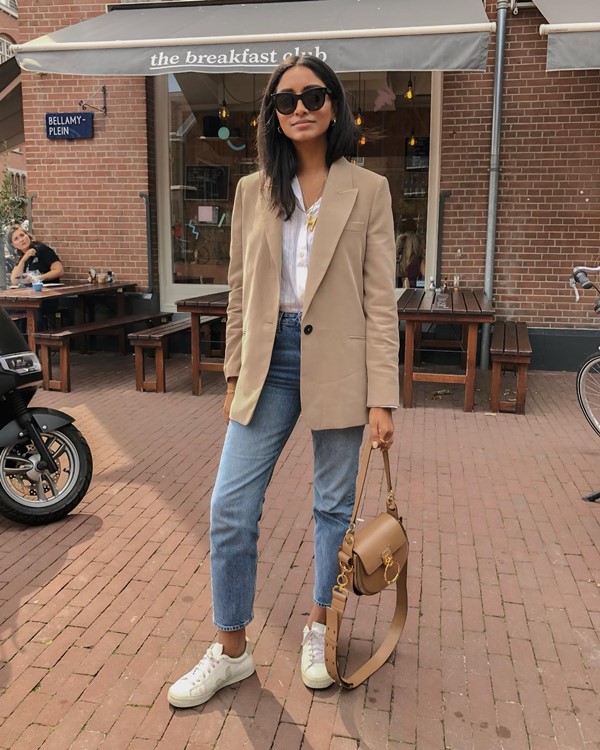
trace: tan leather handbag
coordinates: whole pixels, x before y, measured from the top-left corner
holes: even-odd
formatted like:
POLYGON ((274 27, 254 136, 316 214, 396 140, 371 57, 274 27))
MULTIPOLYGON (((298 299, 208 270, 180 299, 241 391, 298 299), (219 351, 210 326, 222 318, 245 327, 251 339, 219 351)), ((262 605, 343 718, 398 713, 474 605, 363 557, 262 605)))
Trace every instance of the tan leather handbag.
POLYGON ((332 603, 327 612, 327 623, 325 639, 325 654, 328 673, 338 684, 350 689, 357 687, 385 663, 397 644, 403 630, 407 614, 407 588, 406 581, 408 554, 408 540, 402 522, 398 516, 396 503, 392 486, 388 451, 382 451, 387 487, 386 512, 363 524, 356 525, 356 520, 363 493, 370 457, 373 449, 369 443, 364 449, 357 479, 355 501, 351 520, 338 554, 340 572, 332 593, 332 603), (337 660, 337 652, 340 628, 348 597, 348 591, 352 590, 358 595, 370 595, 378 593, 396 583, 396 607, 390 628, 382 643, 370 659, 349 677, 340 676, 337 660))

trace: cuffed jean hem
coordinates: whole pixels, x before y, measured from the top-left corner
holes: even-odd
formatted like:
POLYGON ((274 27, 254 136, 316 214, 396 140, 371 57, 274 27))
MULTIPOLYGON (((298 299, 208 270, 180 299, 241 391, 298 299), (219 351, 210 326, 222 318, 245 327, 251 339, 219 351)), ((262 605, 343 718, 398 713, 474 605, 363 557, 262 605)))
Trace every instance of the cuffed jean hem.
POLYGON ((243 624, 239 625, 227 626, 220 626, 213 618, 213 622, 217 629, 223 632, 232 632, 244 629, 251 623, 254 618, 250 616, 250 618, 246 620, 243 624))
POLYGON ((330 601, 326 603, 320 602, 315 600, 314 603, 317 606, 324 608, 329 608, 331 605, 331 598, 330 601))

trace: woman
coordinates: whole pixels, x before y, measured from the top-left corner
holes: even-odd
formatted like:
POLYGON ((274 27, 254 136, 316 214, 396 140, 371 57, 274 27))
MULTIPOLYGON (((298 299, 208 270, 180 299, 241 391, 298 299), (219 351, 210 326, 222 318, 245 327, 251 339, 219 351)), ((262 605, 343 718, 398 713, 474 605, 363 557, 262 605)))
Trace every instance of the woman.
POLYGON ((53 249, 45 244, 34 241, 32 235, 19 224, 12 224, 9 229, 7 235, 7 241, 17 252, 20 257, 11 274, 11 284, 17 284, 20 277, 26 274, 37 275, 44 282, 57 282, 64 273, 64 269, 59 257, 53 249))
POLYGON ((223 411, 229 423, 211 504, 211 565, 214 619, 218 638, 195 668, 171 686, 168 697, 171 704, 183 708, 204 703, 220 688, 246 678, 255 671, 246 643, 246 627, 252 619, 256 574, 258 527, 265 492, 276 462, 301 412, 312 431, 314 458, 315 580, 314 603, 303 634, 301 670, 305 685, 318 689, 332 684, 324 662, 325 615, 338 570, 337 552, 351 515, 361 439, 367 421, 372 442, 379 448, 390 447, 393 433, 392 409, 398 406, 398 326, 394 292, 395 251, 390 193, 386 179, 348 163, 342 156, 354 150, 357 134, 342 86, 334 72, 322 61, 309 56, 289 58, 274 71, 262 100, 258 136, 260 171, 239 181, 233 210, 225 373, 228 387, 223 411))

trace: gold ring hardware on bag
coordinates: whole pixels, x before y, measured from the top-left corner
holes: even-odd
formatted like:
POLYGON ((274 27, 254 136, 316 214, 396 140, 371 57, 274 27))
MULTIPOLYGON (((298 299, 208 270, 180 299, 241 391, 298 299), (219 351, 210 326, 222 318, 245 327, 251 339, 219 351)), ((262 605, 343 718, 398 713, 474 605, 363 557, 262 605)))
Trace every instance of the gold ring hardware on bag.
POLYGON ((384 560, 385 567, 384 570, 384 578, 387 584, 390 585, 395 582, 398 578, 400 573, 400 566, 398 562, 391 556, 387 556, 384 560), (396 567, 396 572, 393 578, 388 579, 388 569, 392 567, 395 563, 396 567))
POLYGON ((344 591, 347 587, 349 582, 348 579, 347 574, 351 572, 353 567, 347 566, 342 562, 340 563, 341 571, 337 577, 337 583, 339 590, 344 591))
POLYGON ((351 546, 354 542, 354 538, 355 524, 352 522, 345 533, 344 540, 345 544, 351 546))
POLYGON ((386 502, 387 508, 393 511, 396 510, 397 507, 394 495, 393 490, 390 490, 387 495, 386 500, 386 502))

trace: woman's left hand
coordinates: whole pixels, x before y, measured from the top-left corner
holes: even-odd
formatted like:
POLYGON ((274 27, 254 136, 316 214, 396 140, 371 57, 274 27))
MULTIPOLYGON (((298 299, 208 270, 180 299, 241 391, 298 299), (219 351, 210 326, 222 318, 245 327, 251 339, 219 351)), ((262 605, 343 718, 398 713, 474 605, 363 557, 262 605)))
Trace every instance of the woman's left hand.
POLYGON ((373 447, 382 450, 386 450, 390 448, 393 443, 394 426, 391 409, 380 407, 372 407, 369 411, 370 440, 373 447))

